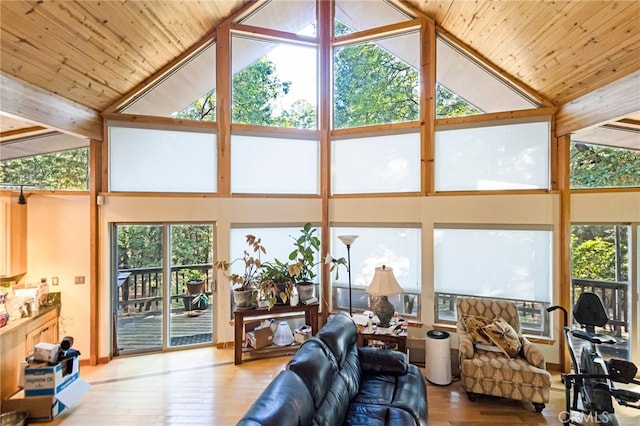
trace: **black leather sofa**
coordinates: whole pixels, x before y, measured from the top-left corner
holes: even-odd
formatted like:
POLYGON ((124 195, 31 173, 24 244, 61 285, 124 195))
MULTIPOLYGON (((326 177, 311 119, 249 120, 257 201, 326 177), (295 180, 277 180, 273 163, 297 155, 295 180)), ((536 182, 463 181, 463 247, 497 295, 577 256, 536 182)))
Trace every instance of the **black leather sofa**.
POLYGON ((415 365, 409 364, 405 354, 391 350, 357 346, 357 328, 352 319, 345 313, 338 313, 320 329, 316 337, 312 337, 303 344, 281 373, 271 382, 239 422, 238 425, 266 425, 279 426, 318 425, 322 426, 343 425, 423 425, 427 423, 426 382, 420 371, 415 365))

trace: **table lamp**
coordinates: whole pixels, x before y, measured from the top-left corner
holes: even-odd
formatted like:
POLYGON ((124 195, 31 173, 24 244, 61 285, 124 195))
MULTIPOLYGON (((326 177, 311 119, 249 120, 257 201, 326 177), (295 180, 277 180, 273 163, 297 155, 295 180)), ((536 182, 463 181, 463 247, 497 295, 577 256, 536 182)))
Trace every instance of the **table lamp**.
POLYGON ((380 327, 389 327, 389 323, 394 314, 395 310, 394 306, 387 300, 389 295, 401 294, 403 290, 397 281, 393 273, 393 269, 384 265, 381 267, 377 267, 371 283, 366 290, 369 295, 378 297, 378 300, 373 307, 373 311, 378 317, 380 327))

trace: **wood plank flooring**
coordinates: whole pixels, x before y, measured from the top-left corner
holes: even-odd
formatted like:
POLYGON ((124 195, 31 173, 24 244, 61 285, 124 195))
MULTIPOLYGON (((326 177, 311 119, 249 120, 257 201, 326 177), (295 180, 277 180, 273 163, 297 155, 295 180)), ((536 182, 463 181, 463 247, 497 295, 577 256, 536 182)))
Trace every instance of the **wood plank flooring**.
MULTIPOLYGON (((81 368, 80 375, 92 385, 91 391, 81 399, 79 403, 52 421, 50 425, 85 426, 115 425, 119 426, 150 425, 234 425, 269 383, 284 367, 290 357, 252 360, 234 367, 232 349, 201 348, 197 349, 139 356, 121 357, 103 366, 81 368)), ((474 402, 469 401, 458 382, 445 386, 428 385, 429 425, 442 426, 509 425, 559 425, 558 417, 564 406, 564 391, 557 374, 553 378, 551 401, 541 415, 536 413, 531 405, 503 399, 481 396, 474 402)), ((621 425, 640 425, 640 411, 615 408, 621 425)))

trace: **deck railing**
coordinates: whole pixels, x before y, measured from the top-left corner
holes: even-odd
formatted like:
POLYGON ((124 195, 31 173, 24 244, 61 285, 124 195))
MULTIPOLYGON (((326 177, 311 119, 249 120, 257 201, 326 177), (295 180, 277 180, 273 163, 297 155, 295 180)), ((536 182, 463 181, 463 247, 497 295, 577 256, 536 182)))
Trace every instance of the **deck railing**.
MULTIPOLYGON (((627 293, 628 287, 627 283, 573 278, 572 283, 572 294, 574 302, 582 292, 592 292, 600 296, 609 317, 609 321, 606 326, 612 330, 617 337, 621 337, 623 331, 628 333, 628 300, 627 293)), ((547 303, 535 302, 520 300, 515 300, 519 314, 523 331, 528 334, 539 335, 549 335, 548 316, 546 311, 547 303)), ((436 293, 435 317, 437 322, 454 324, 456 322, 455 311, 456 298, 463 295, 436 293)))
MULTIPOLYGON (((163 267, 154 267, 150 268, 118 269, 116 298, 118 308, 126 312, 133 308, 140 311, 159 307, 163 297, 163 267)), ((176 300, 186 293, 186 279, 182 271, 184 269, 197 269, 205 276, 205 293, 210 294, 213 290, 213 272, 211 264, 194 264, 188 265, 172 266, 170 270, 171 294, 176 300)))

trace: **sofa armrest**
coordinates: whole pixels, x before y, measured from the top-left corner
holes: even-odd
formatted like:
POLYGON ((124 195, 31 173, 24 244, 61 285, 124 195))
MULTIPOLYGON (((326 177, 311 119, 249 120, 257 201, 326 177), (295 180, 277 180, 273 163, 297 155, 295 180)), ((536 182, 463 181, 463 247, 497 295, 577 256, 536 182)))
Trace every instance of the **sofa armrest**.
POLYGON ((459 352, 461 359, 472 359, 474 355, 474 347, 473 342, 471 336, 464 330, 458 327, 457 331, 458 337, 459 352))
POLYGON ((530 364, 536 367, 541 369, 545 369, 545 363, 544 356, 541 350, 534 344, 529 341, 523 336, 519 336, 522 343, 522 352, 526 361, 530 364))
POLYGON ((406 354, 388 349, 367 347, 358 348, 361 366, 364 373, 400 375, 406 374, 408 370, 408 362, 406 354))

